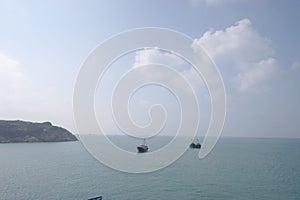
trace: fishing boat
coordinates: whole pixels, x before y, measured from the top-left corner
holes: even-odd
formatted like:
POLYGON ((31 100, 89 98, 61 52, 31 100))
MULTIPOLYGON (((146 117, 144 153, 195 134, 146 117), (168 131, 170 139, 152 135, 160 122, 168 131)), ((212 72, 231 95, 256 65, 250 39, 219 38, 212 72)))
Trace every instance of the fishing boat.
POLYGON ((89 200, 102 200, 102 196, 97 196, 99 197, 96 197, 88 199, 89 200))
POLYGON ((190 148, 193 149, 200 149, 201 148, 201 144, 199 143, 197 139, 195 140, 190 144, 190 148))
POLYGON ((148 147, 146 143, 146 141, 144 138, 144 143, 141 145, 137 146, 138 153, 144 153, 148 151, 148 147))

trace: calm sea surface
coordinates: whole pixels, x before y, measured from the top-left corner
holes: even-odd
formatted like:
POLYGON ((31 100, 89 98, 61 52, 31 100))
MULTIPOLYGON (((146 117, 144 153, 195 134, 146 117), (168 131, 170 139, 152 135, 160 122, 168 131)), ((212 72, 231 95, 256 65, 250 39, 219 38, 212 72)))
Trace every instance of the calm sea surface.
MULTIPOLYGON (((131 174, 119 172, 106 167, 94 159, 82 146, 80 142, 50 143, 38 143, 0 144, 0 200, 18 199, 31 200, 35 199, 46 200, 69 200, 73 199, 84 200, 99 195, 108 200, 113 199, 185 199, 235 199, 244 200, 263 199, 300 199, 300 139, 264 139, 242 138, 221 138, 210 155, 201 161, 197 158, 198 151, 189 149, 180 159, 170 166, 156 172, 145 174, 131 174)), ((119 137, 114 140, 122 140, 121 145, 134 149, 131 142, 126 143, 126 138, 119 137)))

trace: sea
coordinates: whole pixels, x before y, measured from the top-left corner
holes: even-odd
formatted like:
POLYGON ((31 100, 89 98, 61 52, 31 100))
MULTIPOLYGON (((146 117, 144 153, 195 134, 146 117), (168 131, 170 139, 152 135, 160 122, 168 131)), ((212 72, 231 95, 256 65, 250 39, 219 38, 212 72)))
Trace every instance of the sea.
MULTIPOLYGON (((156 200, 172 199, 191 200, 205 199, 209 200, 222 199, 252 200, 257 199, 275 199, 293 200, 300 200, 300 139, 268 138, 232 138, 222 137, 218 142, 212 152, 202 160, 198 159, 198 150, 188 149, 176 162, 165 168, 154 172, 143 174, 136 174, 121 172, 107 167, 90 155, 80 142, 36 143, 20 143, 0 144, 0 200, 86 200, 93 197, 102 196, 104 200, 133 200, 137 199, 156 200)), ((116 136, 115 141, 122 141, 122 145, 130 149, 134 149, 132 141, 126 142, 126 137, 116 136)))

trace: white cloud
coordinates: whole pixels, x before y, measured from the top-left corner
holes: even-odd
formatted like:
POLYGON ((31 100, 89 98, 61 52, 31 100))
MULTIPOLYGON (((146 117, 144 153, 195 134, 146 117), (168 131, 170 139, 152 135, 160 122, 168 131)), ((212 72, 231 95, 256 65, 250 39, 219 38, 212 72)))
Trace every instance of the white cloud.
POLYGON ((184 62, 181 58, 174 54, 168 52, 164 52, 160 50, 157 48, 149 48, 139 51, 136 52, 134 67, 139 67, 137 66, 142 65, 154 63, 163 64, 176 68, 180 68, 183 66, 184 62))
MULTIPOLYGON (((178 70, 178 72, 185 70, 188 66, 183 59, 172 53, 160 50, 157 48, 146 48, 148 49, 141 50, 136 52, 135 59, 134 67, 137 67, 142 65, 151 64, 162 64, 172 68, 176 70, 178 70)), ((143 75, 144 76, 145 76, 153 78, 153 77, 159 80, 169 80, 177 89, 184 90, 177 82, 178 80, 174 77, 170 77, 166 74, 163 73, 163 71, 149 74, 147 69, 146 69, 142 71, 141 72, 141 79, 143 75)))
POLYGON ((241 72, 235 77, 235 81, 238 83, 239 87, 238 89, 243 92, 246 91, 256 85, 258 85, 262 83, 273 75, 277 68, 277 62, 274 58, 270 58, 265 60, 261 60, 260 62, 253 64, 253 62, 247 71, 241 72))
POLYGON ((244 19, 237 22, 232 26, 229 27, 224 30, 219 30, 214 32, 210 31, 203 34, 203 36, 194 41, 197 42, 204 47, 207 52, 221 68, 227 67, 227 70, 233 67, 234 75, 233 79, 236 86, 240 91, 246 91, 252 88, 252 89, 259 84, 261 84, 273 74, 277 67, 277 61, 272 57, 274 52, 272 48, 270 39, 263 37, 256 31, 252 27, 251 21, 248 19, 244 19))
MULTIPOLYGON (((135 52, 136 53, 134 67, 138 67, 138 66, 152 63, 161 64, 168 66, 178 71, 178 75, 185 77, 188 82, 192 85, 192 88, 202 92, 206 91, 204 82, 199 74, 192 68, 190 64, 189 64, 180 57, 175 54, 168 52, 162 51, 157 48, 150 48, 135 52)), ((149 76, 154 77, 158 79, 164 80, 168 80, 177 90, 187 94, 187 89, 182 87, 181 79, 178 77, 169 77, 161 72, 148 74, 146 69, 142 75, 145 76, 149 76)))
POLYGON ((296 61, 294 62, 293 62, 290 69, 293 70, 300 70, 300 62, 296 61))
MULTIPOLYGON (((201 45, 219 66, 226 71, 232 71, 233 74, 226 75, 228 80, 234 82, 234 86, 238 91, 245 92, 252 89, 256 89, 272 77, 278 68, 278 64, 275 58, 273 58, 274 51, 271 45, 270 39, 261 36, 257 31, 253 29, 250 19, 243 19, 223 30, 211 31, 206 32, 199 38, 194 41, 201 45)), ((158 50, 158 48, 153 48, 136 52, 134 67, 143 64, 156 63, 165 64, 178 70, 190 81, 196 83, 200 83, 201 77, 195 73, 191 67, 187 67, 188 65, 179 57, 171 53, 158 50)), ((162 78, 166 78, 161 74, 157 74, 154 76, 162 76, 162 78)), ((292 66, 298 66, 296 62, 292 66)))
MULTIPOLYGON (((272 49, 270 39, 261 36, 257 31, 253 29, 250 19, 243 19, 223 30, 211 31, 206 32, 200 38, 195 40, 198 44, 202 45, 207 52, 219 66, 225 70, 234 71, 227 79, 231 80, 235 85, 236 89, 243 92, 256 88, 272 77, 278 67, 277 60, 273 58, 274 50, 272 49)), ((203 86, 197 87, 202 81, 200 76, 179 57, 172 53, 160 51, 157 47, 136 52, 134 67, 144 64, 155 63, 165 64, 178 70, 198 89, 203 88, 203 86)), ((161 78, 167 78, 162 74, 150 75, 153 76, 161 76, 161 78)), ((297 67, 297 62, 292 65, 297 67)))
POLYGON ((224 30, 221 30, 213 32, 209 31, 203 34, 201 38, 194 40, 199 43, 200 43, 213 58, 217 60, 229 60, 235 62, 247 62, 258 61, 267 57, 273 54, 273 50, 270 45, 270 39, 261 37, 252 27, 250 19, 244 19, 235 23, 235 25, 229 27, 224 30))

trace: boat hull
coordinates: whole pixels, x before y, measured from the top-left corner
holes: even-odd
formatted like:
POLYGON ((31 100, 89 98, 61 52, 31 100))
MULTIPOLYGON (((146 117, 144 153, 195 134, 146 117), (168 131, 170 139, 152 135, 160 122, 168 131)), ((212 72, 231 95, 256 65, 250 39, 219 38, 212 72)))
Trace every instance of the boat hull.
POLYGON ((141 145, 137 147, 138 153, 144 153, 148 151, 148 146, 142 145, 141 145))
POLYGON ((193 149, 200 149, 201 148, 201 144, 199 143, 192 143, 191 145, 190 143, 190 148, 193 149))

